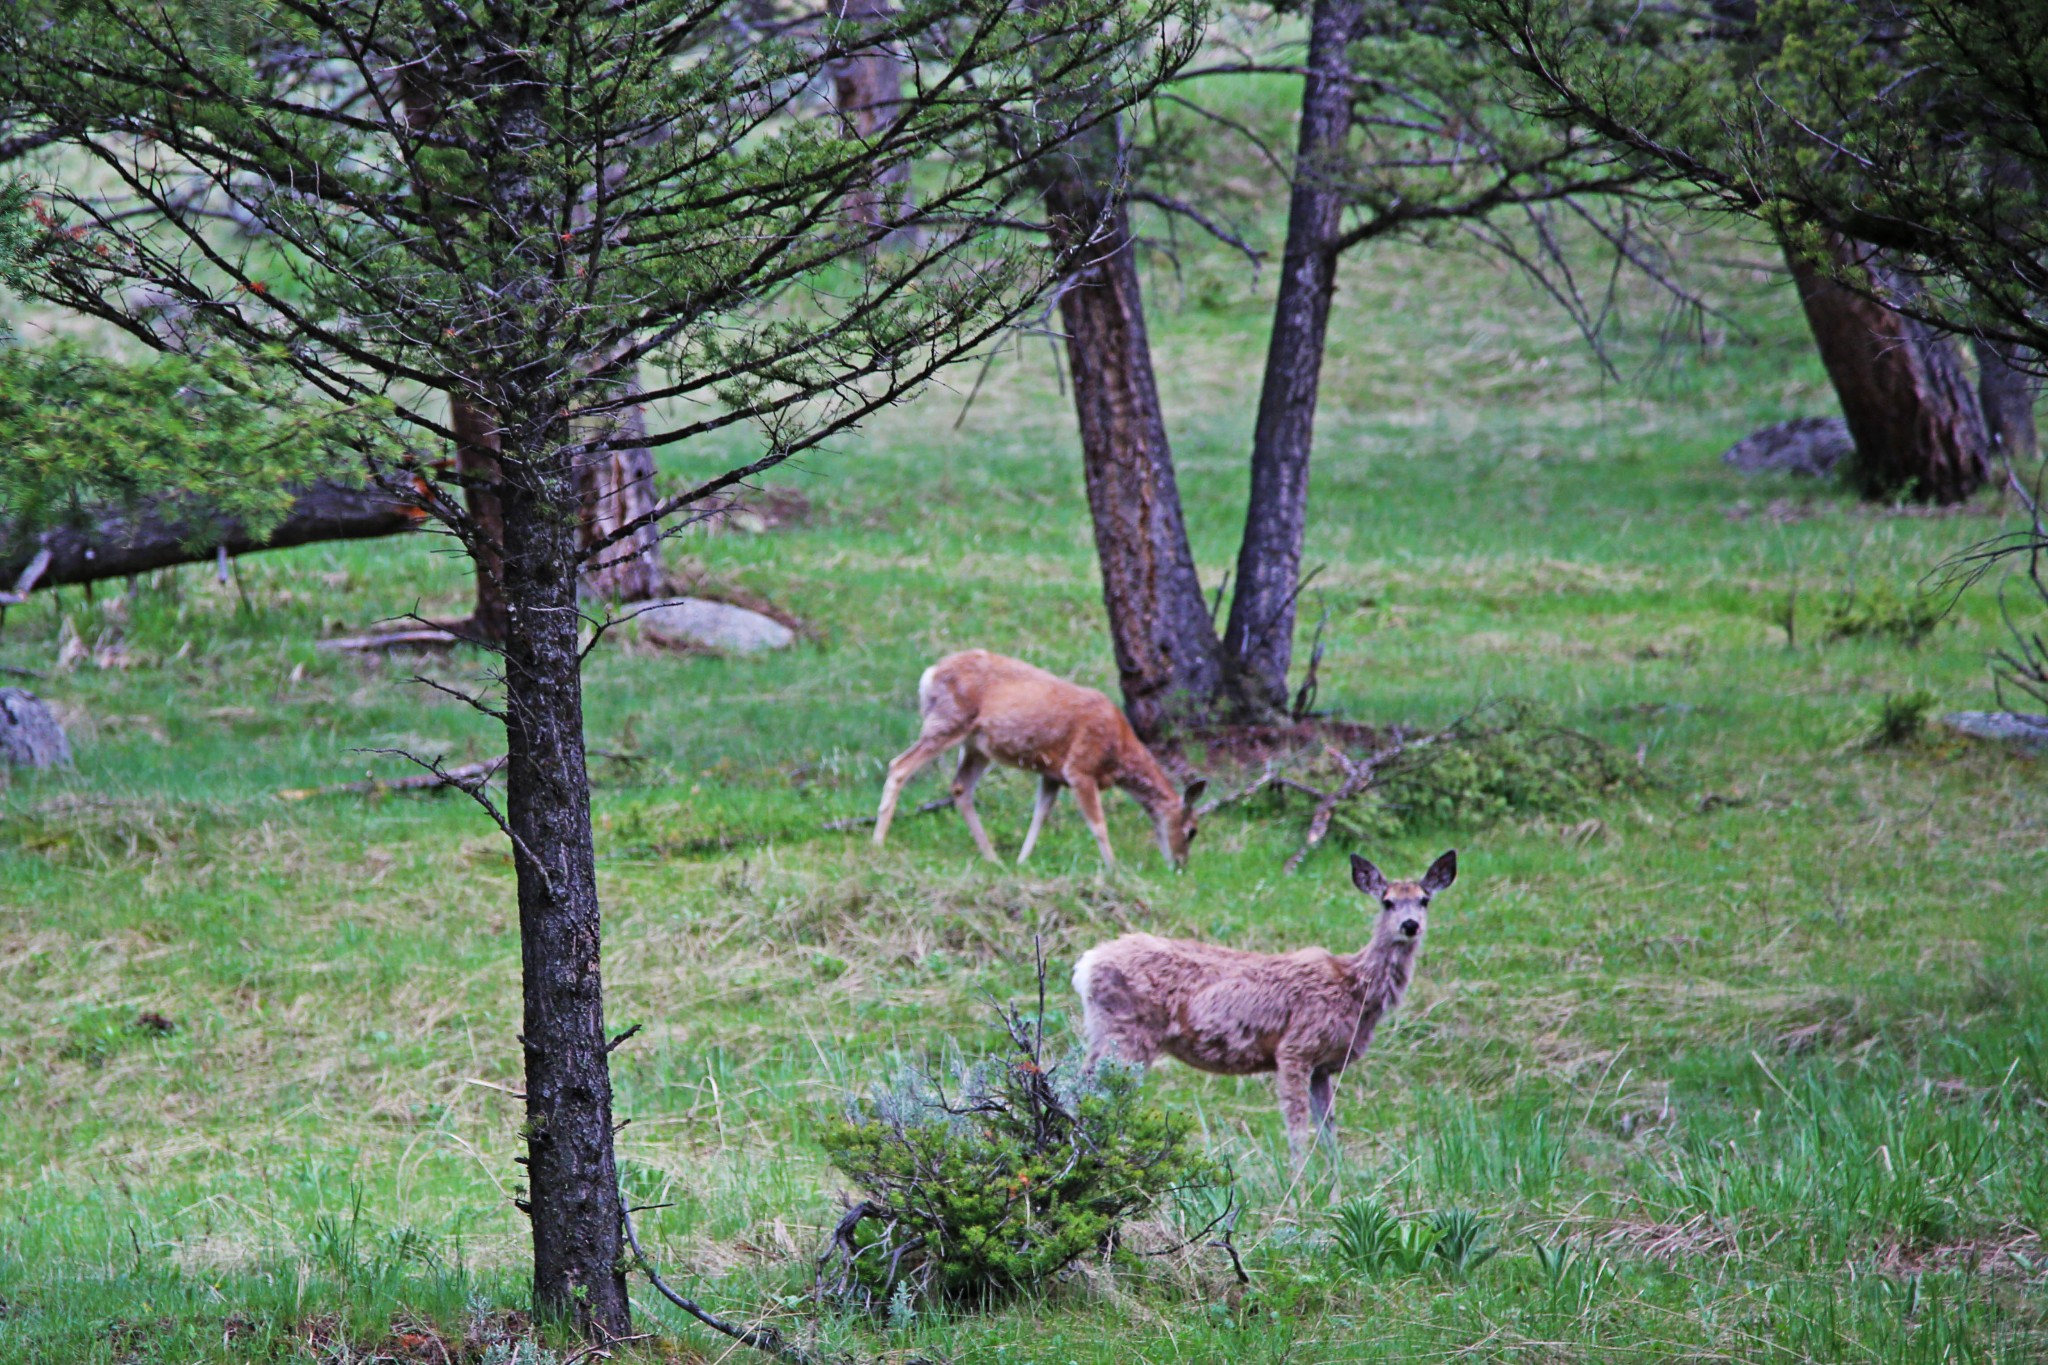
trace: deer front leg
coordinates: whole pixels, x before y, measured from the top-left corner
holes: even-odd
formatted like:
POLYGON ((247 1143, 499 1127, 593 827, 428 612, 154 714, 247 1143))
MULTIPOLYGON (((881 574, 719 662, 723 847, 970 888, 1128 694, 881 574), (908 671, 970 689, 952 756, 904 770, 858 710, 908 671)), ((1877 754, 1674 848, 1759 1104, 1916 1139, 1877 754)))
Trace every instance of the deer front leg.
POLYGON ((1023 864, 1035 845, 1047 817, 1056 802, 1061 783, 1055 778, 1048 775, 1041 777, 1032 818, 1017 861, 1019 865, 1023 864))
POLYGON ((1106 866, 1113 869, 1115 862, 1102 807, 1099 787, 1092 778, 1076 776, 1068 780, 1074 792, 1076 803, 1096 840, 1106 866))
POLYGON ((1313 1141, 1314 1128, 1311 1115, 1312 1069, 1301 1059, 1282 1054, 1277 1060, 1276 1088, 1285 1124, 1290 1150, 1297 1160, 1305 1156, 1313 1141))
POLYGON ((983 858, 991 862, 999 862, 974 806, 974 793, 979 781, 990 765, 992 759, 970 742, 963 747, 960 763, 952 787, 954 803, 967 825, 983 858))

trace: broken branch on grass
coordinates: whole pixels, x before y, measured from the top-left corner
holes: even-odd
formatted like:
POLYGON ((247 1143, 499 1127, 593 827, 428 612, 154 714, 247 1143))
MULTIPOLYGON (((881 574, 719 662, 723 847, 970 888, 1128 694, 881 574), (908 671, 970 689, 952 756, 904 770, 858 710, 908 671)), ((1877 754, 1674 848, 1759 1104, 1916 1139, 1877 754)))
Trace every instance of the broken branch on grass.
MULTIPOLYGON (((827 822, 821 827, 828 831, 841 832, 874 825, 877 821, 877 815, 842 819, 827 822)), ((928 801, 914 809, 911 814, 920 816, 934 813, 953 807, 953 797, 947 796, 928 801)))
POLYGON ((469 642, 445 628, 431 627, 419 629, 379 632, 354 637, 339 637, 317 641, 316 648, 335 651, 369 652, 410 647, 441 648, 469 642))
POLYGON ((714 1316, 667 1285, 638 1241, 631 1217, 622 1200, 621 1212, 622 1226, 633 1256, 652 1284, 664 1297, 703 1324, 737 1342, 796 1365, 818 1365, 814 1357, 786 1340, 779 1331, 771 1326, 753 1328, 734 1325, 714 1316))
MULTIPOLYGON (((311 788, 281 790, 276 794, 280 800, 300 801, 322 796, 346 794, 366 794, 439 789, 452 786, 469 791, 471 783, 480 785, 505 765, 508 756, 502 756, 449 769, 430 767, 428 772, 393 778, 376 778, 311 788)), ((384 750, 370 750, 377 753, 400 752, 384 750)))

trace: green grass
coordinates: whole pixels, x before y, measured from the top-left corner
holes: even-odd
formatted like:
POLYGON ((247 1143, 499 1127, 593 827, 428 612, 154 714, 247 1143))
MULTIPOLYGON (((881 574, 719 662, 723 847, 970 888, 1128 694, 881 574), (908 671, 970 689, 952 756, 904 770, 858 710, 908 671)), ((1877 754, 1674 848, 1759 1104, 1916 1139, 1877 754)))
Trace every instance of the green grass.
MULTIPOLYGON (((1341 1088, 1342 1152, 1292 1175, 1269 1085, 1161 1066, 1146 1083, 1238 1171, 1246 1289, 1211 1246, 1092 1269, 1039 1300, 992 1312, 806 1326, 800 1294, 843 1192, 816 1146, 817 1119, 918 1051, 993 1044, 989 999, 1025 996, 1040 935, 1065 1014, 1064 969, 1083 946, 1136 926, 1256 947, 1355 946, 1365 926, 1336 841, 1284 876, 1306 810, 1254 802, 1209 820, 1184 878, 1161 869, 1133 804, 1111 803, 1122 869, 1104 878, 1081 821, 1063 805, 1029 870, 983 868, 952 816, 902 820, 884 853, 823 823, 871 812, 883 764, 912 737, 915 676, 938 653, 979 643, 1111 686, 1072 421, 1041 340, 1003 357, 956 429, 970 375, 771 481, 809 502, 793 525, 672 542, 680 571, 768 598, 807 623, 802 644, 769 660, 669 656, 625 640, 593 655, 586 690, 595 766, 610 1022, 645 1026, 614 1058, 627 1185, 670 1277, 735 1315, 765 1313, 861 1356, 995 1362, 1243 1360, 2024 1360, 2048 1353, 2048 993, 2041 931, 2048 823, 2041 761, 1940 736, 1869 745, 1885 698, 1929 693, 1937 711, 1989 704, 1984 658, 2002 628, 1980 592, 1912 648, 1881 630, 1825 640, 1844 599, 1909 598, 1919 574, 2002 524, 1990 503, 1936 517, 1861 506, 1822 486, 1724 473, 1717 451, 1761 422, 1829 408, 1825 382, 1784 291, 1744 283, 1738 313, 1755 335, 1677 354, 1625 332, 1613 382, 1530 292, 1474 259, 1390 247, 1347 261, 1318 435, 1306 627, 1328 614, 1321 698, 1354 720, 1439 725, 1491 700, 1524 700, 1642 760, 1648 783, 1571 817, 1422 830, 1361 851, 1404 876, 1455 844, 1463 876, 1440 901, 1412 999, 1341 1088), (1458 1228, 1467 1254, 1361 1260, 1335 1214, 1364 1200, 1399 1227, 1458 1228)), ((403 611, 460 612, 462 565, 418 539, 248 558, 228 587, 197 566, 90 602, 75 588, 8 613, 0 654, 67 714, 77 771, 12 781, 0 798, 0 1360, 438 1359, 423 1332, 505 1354, 525 1263, 516 1187, 518 952, 506 849, 478 810, 452 797, 276 799, 275 792, 401 769, 355 748, 404 746, 466 760, 499 751, 488 723, 406 678, 477 679, 479 659, 357 661, 314 649, 316 636, 403 611), (58 669, 67 635, 88 657, 58 669)), ((1233 559, 1268 288, 1204 257, 1182 288, 1155 276, 1155 333, 1196 556, 1211 586, 1233 559)), ((1015 849, 1031 783, 997 773, 981 804, 997 843, 1015 849)), ((636 1288, 655 1352, 722 1349, 636 1288)), ((1137 1239, 1164 1248, 1208 1215, 1177 1207, 1137 1239)), ((671 458, 676 474, 725 466, 737 439, 671 458)))

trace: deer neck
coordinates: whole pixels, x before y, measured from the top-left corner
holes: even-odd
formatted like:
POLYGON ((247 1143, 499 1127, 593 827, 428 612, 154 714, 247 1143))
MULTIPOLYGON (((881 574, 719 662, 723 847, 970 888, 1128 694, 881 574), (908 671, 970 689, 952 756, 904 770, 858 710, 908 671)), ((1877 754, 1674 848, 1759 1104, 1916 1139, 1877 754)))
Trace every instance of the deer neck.
POLYGON ((1127 791, 1147 810, 1156 825, 1163 827, 1167 820, 1180 814, 1180 796, 1148 750, 1134 738, 1118 753, 1118 769, 1115 784, 1127 791))
POLYGON ((1411 981, 1417 943, 1408 939, 1376 936, 1375 940, 1351 959, 1364 1019, 1373 1022, 1399 1005, 1411 981))

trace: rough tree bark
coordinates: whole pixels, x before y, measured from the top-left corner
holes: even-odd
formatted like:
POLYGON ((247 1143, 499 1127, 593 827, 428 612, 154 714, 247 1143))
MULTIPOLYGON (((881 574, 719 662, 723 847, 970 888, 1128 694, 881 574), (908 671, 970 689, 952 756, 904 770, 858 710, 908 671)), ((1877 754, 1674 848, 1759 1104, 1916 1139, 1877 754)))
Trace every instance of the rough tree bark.
POLYGON ((222 547, 232 556, 326 541, 381 537, 411 530, 421 524, 422 513, 379 489, 322 481, 301 491, 282 521, 268 534, 258 538, 239 522, 161 507, 133 513, 109 511, 89 528, 62 527, 0 546, 0 586, 13 584, 38 552, 47 548, 52 554, 31 587, 44 588, 123 577, 179 564, 212 560, 222 547))
POLYGON ((1065 333, 1083 454, 1085 480, 1126 713, 1141 738, 1154 742, 1176 722, 1205 715, 1221 688, 1222 668, 1217 639, 1189 548, 1145 324, 1133 236, 1122 204, 1111 199, 1115 131, 1109 128, 1078 155, 1058 155, 1045 162, 1044 193, 1055 240, 1063 251, 1097 233, 1078 271, 1064 283, 1058 304, 1065 333))
POLYGON ((2014 363, 2024 359, 2016 348, 1978 338, 1973 345, 1979 368, 1978 395, 1990 446, 2018 466, 2032 462, 2040 454, 2034 411, 2040 381, 2014 363))
POLYGON ((1337 166, 1351 127, 1353 94, 1347 50, 1363 19, 1363 0, 1317 0, 1312 11, 1308 61, 1283 261, 1253 440, 1250 491, 1231 607, 1221 647, 1234 701, 1253 713, 1284 711, 1295 624, 1318 388, 1338 258, 1336 246, 1346 199, 1337 166))
MULTIPOLYGON (((831 64, 834 101, 849 131, 863 140, 874 139, 895 118, 902 101, 902 65, 888 52, 871 48, 831 64)), ((871 178, 848 193, 842 202, 849 222, 876 229, 892 219, 900 220, 912 208, 908 164, 899 157, 884 162, 871 178)), ((831 0, 832 16, 853 23, 882 21, 894 14, 890 0, 831 0)), ((893 245, 897 234, 892 232, 882 244, 893 245)))
POLYGON ((475 599, 468 633, 489 643, 505 640, 507 627, 507 605, 502 577, 503 518, 497 493, 499 435, 496 423, 486 409, 472 399, 449 394, 450 426, 455 436, 455 463, 472 529, 471 555, 474 566, 475 599))
MULTIPOLYGON (((587 458, 578 465, 581 545, 603 544, 605 536, 653 511, 656 505, 656 466, 652 451, 640 443, 587 458)), ((661 595, 663 574, 658 525, 652 519, 585 564, 580 589, 588 596, 626 601, 643 600, 661 595)), ((606 420, 586 422, 588 433, 644 441, 646 433, 645 405, 633 403, 606 420)), ((635 380, 627 388, 632 395, 642 391, 635 380)))
MULTIPOLYGON (((1988 474, 1984 423, 1953 341, 1837 282, 1831 273, 1799 251, 1787 249, 1787 259, 1823 363, 1836 391, 1857 452, 1843 472, 1852 486, 1865 498, 1884 500, 1900 497, 1945 504, 1961 502, 1982 486, 1988 474)), ((1828 233, 1822 240, 1833 272, 1867 271, 1882 288, 1894 284, 1875 249, 1828 233)))
POLYGON ((530 459, 500 461, 499 499, 504 533, 501 576, 508 627, 504 642, 507 828, 514 847, 523 965, 526 1144, 534 1238, 536 1307, 573 1317, 586 1337, 596 1328, 619 1337, 630 1332, 600 967, 601 934, 584 744, 575 563, 581 500, 576 472, 558 449, 530 459))

